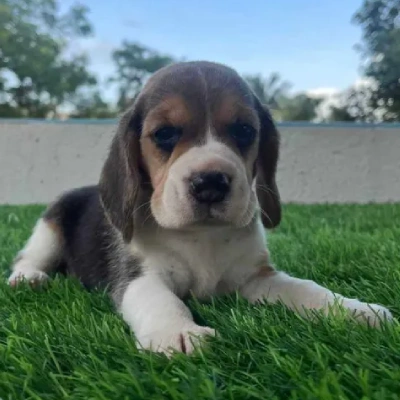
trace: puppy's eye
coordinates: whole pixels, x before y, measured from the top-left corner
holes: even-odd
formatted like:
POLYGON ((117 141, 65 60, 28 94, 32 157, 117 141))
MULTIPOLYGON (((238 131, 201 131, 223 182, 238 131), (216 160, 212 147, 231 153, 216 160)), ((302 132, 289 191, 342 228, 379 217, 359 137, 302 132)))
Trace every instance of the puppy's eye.
POLYGON ((179 140, 182 134, 182 129, 177 127, 166 126, 157 130, 154 134, 153 139, 157 146, 163 150, 169 152, 171 152, 179 140))
POLYGON ((243 123, 237 122, 232 124, 228 126, 228 131, 230 135, 234 140, 240 149, 244 149, 250 146, 254 142, 256 135, 256 130, 251 125, 243 123))

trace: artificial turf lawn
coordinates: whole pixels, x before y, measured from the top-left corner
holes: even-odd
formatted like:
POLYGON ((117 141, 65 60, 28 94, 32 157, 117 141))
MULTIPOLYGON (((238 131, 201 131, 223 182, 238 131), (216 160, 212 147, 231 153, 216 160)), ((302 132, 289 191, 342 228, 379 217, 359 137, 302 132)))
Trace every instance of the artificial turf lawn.
MULTIPOLYGON (((87 293, 71 280, 56 278, 46 290, 32 290, 26 286, 13 290, 0 282, 0 399, 198 399, 400 399, 400 327, 397 322, 378 331, 339 319, 321 319, 315 323, 307 322, 279 305, 252 306, 234 296, 203 305, 190 301, 197 320, 217 329, 219 337, 210 341, 207 347, 193 356, 178 355, 168 361, 164 356, 138 352, 126 326, 114 312, 106 295, 99 292, 87 293)), ((400 205, 334 206, 303 206, 286 205, 282 226, 269 236, 269 246, 276 266, 299 277, 310 278, 338 292, 388 306, 396 316, 400 316, 400 205)), ((0 272, 6 277, 10 262, 28 236, 42 207, 6 207, 0 207, 0 272)))

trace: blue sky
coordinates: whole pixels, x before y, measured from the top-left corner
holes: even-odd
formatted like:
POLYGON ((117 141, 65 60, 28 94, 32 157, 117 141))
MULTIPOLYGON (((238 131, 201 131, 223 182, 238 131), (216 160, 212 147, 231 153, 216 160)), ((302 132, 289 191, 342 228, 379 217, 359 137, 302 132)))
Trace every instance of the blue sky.
MULTIPOLYGON (((360 75, 360 56, 353 47, 360 40, 360 29, 351 23, 351 17, 361 4, 362 0, 205 0, 197 3, 186 0, 116 0, 112 2, 100 0, 81 0, 91 9, 90 17, 95 27, 95 37, 73 44, 78 49, 87 51, 92 59, 91 67, 102 79, 112 73, 113 67, 110 57, 111 51, 119 45, 123 39, 138 41, 162 52, 189 59, 204 59, 226 63, 242 73, 261 73, 267 75, 272 72, 279 72, 283 78, 291 82, 295 91, 330 88, 343 89, 354 83, 360 75)), ((73 0, 62 0, 64 6, 71 4, 73 0)))

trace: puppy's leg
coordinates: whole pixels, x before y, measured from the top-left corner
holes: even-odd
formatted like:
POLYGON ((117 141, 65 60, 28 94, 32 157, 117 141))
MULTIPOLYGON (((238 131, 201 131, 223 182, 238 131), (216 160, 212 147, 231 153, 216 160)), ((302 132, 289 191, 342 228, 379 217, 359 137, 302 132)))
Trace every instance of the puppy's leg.
POLYGON ((364 321, 373 326, 379 325, 382 319, 393 319, 389 310, 379 305, 360 302, 359 300, 346 298, 327 289, 310 280, 305 280, 292 277, 284 273, 275 271, 271 268, 262 268, 260 272, 245 284, 241 289, 241 294, 252 302, 263 300, 273 303, 280 301, 290 308, 304 315, 306 310, 320 310, 325 314, 334 313, 338 311, 338 305, 344 307, 347 311, 349 317, 353 317, 360 321, 364 321))
POLYGON ((169 289, 160 276, 153 274, 147 274, 139 277, 130 282, 123 296, 120 308, 123 317, 134 332, 141 348, 165 353, 169 355, 175 350, 190 354, 203 336, 216 334, 213 329, 195 324, 189 310, 181 300, 169 289))
POLYGON ((61 234, 55 222, 44 218, 40 218, 33 230, 32 234, 24 247, 19 253, 16 258, 12 269, 12 273, 8 280, 9 284, 13 286, 17 285, 21 280, 25 280, 32 284, 36 284, 47 279, 48 277, 47 273, 57 267, 57 263, 62 255, 62 239, 61 234))

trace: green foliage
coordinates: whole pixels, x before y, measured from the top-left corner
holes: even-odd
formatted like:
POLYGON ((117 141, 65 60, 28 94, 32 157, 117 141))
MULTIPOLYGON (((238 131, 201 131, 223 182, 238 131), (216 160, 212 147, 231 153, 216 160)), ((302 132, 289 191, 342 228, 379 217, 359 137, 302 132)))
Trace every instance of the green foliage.
POLYGON ((99 91, 97 89, 93 92, 78 95, 73 101, 75 106, 75 110, 71 113, 70 118, 90 118, 92 119, 113 118, 117 117, 118 113, 117 110, 113 109, 108 103, 104 101, 99 91))
POLYGON ((96 80, 87 70, 87 58, 83 55, 77 55, 66 58, 65 53, 68 40, 75 37, 83 37, 91 34, 92 28, 87 18, 87 8, 80 6, 71 7, 64 15, 59 12, 59 3, 55 0, 0 0, 0 79, 2 83, 0 87, 0 116, 41 117, 45 117, 51 112, 55 112, 58 106, 64 102, 82 86, 95 84, 96 80))
POLYGON ((351 122, 355 122, 357 118, 353 116, 346 105, 343 106, 331 106, 330 110, 330 114, 328 118, 327 117, 328 121, 334 121, 351 122))
POLYGON ((382 119, 389 121, 400 120, 400 6, 400 0, 364 0, 362 5, 354 17, 354 22, 360 26, 362 30, 362 43, 360 49, 365 59, 365 74, 376 82, 376 88, 372 91, 371 106, 375 108, 384 108, 382 119))
POLYGON ((134 42, 124 41, 120 49, 115 50, 112 57, 116 67, 116 75, 109 80, 117 84, 119 94, 118 107, 123 110, 138 94, 146 80, 150 75, 166 65, 170 64, 174 61, 172 57, 167 55, 163 55, 154 50, 134 42))
POLYGON ((281 113, 281 119, 287 121, 310 121, 314 120, 317 116, 317 108, 321 102, 323 98, 317 98, 311 97, 303 93, 297 95, 292 97, 287 97, 282 100, 281 113))
POLYGON ((281 103, 282 99, 288 95, 288 92, 291 86, 290 82, 283 81, 278 73, 272 73, 271 75, 265 78, 261 74, 249 75, 244 76, 244 78, 261 102, 261 103, 265 105, 272 110, 276 110, 281 108, 281 103))
POLYGON ((367 84, 359 87, 353 87, 342 93, 339 106, 332 106, 329 120, 332 121, 366 122, 376 122, 379 120, 380 116, 384 114, 384 110, 375 109, 372 104, 373 88, 367 84))
MULTIPOLYGON (((71 116, 77 118, 113 118, 117 111, 125 109, 135 98, 150 75, 166 65, 174 62, 174 58, 136 42, 124 41, 112 54, 116 72, 109 80, 117 87, 118 99, 115 110, 103 101, 99 88, 95 89, 96 79, 88 70, 88 59, 85 54, 72 53, 70 45, 72 39, 84 38, 93 33, 93 28, 88 18, 88 7, 80 5, 75 5, 61 13, 61 0, 0 0, 0 117, 44 117, 56 115, 61 105, 71 103, 75 106, 71 116)), ((342 94, 340 104, 332 108, 329 120, 373 122, 379 120, 389 121, 400 120, 400 0, 364 0, 352 20, 362 28, 362 43, 358 46, 364 59, 363 63, 365 76, 371 79, 373 85, 348 89, 342 94)), ((244 76, 250 86, 263 103, 269 107, 274 117, 280 120, 314 120, 321 100, 310 97, 303 93, 293 96, 289 94, 290 84, 274 73, 267 77, 257 74, 244 76)))
MULTIPOLYGON (((0 398, 16 400, 23 399, 172 399, 176 400, 237 399, 303 399, 339 400, 398 399, 400 391, 400 331, 398 322, 379 331, 337 318, 317 319, 313 322, 304 320, 278 304, 252 305, 233 295, 204 304, 191 300, 189 304, 197 321, 216 328, 218 334, 203 350, 192 356, 177 355, 170 360, 163 356, 137 350, 131 334, 105 294, 99 291, 86 292, 75 280, 58 277, 46 289, 33 290, 25 286, 12 290, 5 282, 8 266, 29 235, 37 217, 43 212, 43 207, 13 207, 2 206, 0 213, 0 398)), ((387 305, 398 318, 400 310, 400 255, 398 248, 400 237, 400 205, 317 205, 311 206, 285 205, 283 224, 269 236, 269 246, 274 263, 281 269, 301 278, 311 279, 345 295, 387 305)))
POLYGON ((282 81, 278 73, 272 73, 269 77, 265 78, 258 74, 254 75, 246 75, 244 78, 262 103, 270 109, 274 118, 278 120, 295 121, 312 121, 317 115, 317 108, 322 100, 310 97, 303 93, 294 96, 290 96, 289 92, 291 85, 288 81, 282 81))

